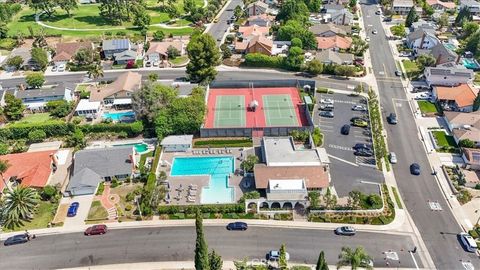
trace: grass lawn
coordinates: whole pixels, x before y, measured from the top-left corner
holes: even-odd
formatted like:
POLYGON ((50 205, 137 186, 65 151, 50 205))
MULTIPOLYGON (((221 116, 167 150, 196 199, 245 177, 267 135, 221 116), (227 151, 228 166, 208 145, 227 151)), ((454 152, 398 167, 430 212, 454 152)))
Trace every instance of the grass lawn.
POLYGON ((154 153, 154 151, 151 151, 141 155, 140 157, 139 164, 139 168, 141 172, 145 164, 147 157, 153 157, 154 153))
POLYGON ((252 140, 247 138, 244 139, 241 138, 237 139, 232 139, 220 140, 216 139, 198 140, 194 142, 194 148, 205 148, 209 147, 214 148, 235 147, 251 147, 253 144, 252 140))
POLYGON ((168 60, 174 65, 178 65, 186 63, 188 60, 188 56, 184 55, 186 56, 181 56, 177 57, 174 59, 168 60))
POLYGON ((45 122, 51 119, 49 113, 34 113, 36 114, 31 114, 25 115, 22 119, 15 123, 40 123, 45 122))
POLYGON ((432 133, 439 147, 451 147, 455 148, 458 147, 453 137, 453 136, 448 135, 443 131, 432 131, 432 133))
POLYGON ((412 78, 419 75, 420 71, 419 67, 417 65, 414 61, 408 60, 402 60, 403 65, 408 77, 411 78, 412 78))
POLYGON ((421 112, 426 114, 427 113, 438 113, 437 107, 436 107, 435 103, 432 103, 428 101, 422 100, 418 100, 417 102, 420 108, 421 112))
POLYGON ((12 231, 22 231, 43 228, 47 228, 49 222, 53 220, 56 209, 58 204, 54 204, 49 201, 40 201, 33 219, 29 222, 25 222, 23 226, 18 227, 13 230, 4 229, 5 232, 12 231))
POLYGON ((80 92, 88 90, 87 89, 89 85, 90 87, 90 84, 81 84, 77 85, 77 86, 75 90, 76 91, 80 92))
POLYGON ((100 201, 93 201, 90 209, 88 215, 87 219, 90 220, 94 220, 107 219, 108 215, 108 214, 105 208, 102 206, 100 201))

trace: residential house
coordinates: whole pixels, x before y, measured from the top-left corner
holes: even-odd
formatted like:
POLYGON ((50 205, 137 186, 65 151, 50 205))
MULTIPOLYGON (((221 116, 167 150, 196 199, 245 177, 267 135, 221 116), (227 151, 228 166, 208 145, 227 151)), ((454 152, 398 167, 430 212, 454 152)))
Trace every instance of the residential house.
POLYGON ((55 55, 52 59, 52 62, 53 60, 55 66, 65 65, 72 60, 78 51, 82 49, 92 49, 92 51, 94 47, 93 43, 89 42, 72 42, 70 43, 57 43, 55 51, 55 55))
POLYGON ((185 55, 186 51, 186 46, 184 42, 179 40, 175 40, 173 41, 155 42, 151 42, 150 46, 148 50, 145 55, 145 60, 152 63, 158 63, 161 61, 168 60, 168 48, 171 47, 175 48, 179 51, 180 55, 185 55))
POLYGON ((407 15, 411 9, 413 6, 414 8, 414 4, 413 0, 394 0, 392 5, 392 9, 393 13, 401 15, 407 15))
POLYGON ((127 105, 131 105, 131 98, 134 92, 138 91, 141 87, 142 77, 140 73, 130 71, 119 75, 115 81, 105 86, 96 88, 91 90, 90 101, 95 101, 101 102, 105 105, 123 106, 127 105))
POLYGON ((480 149, 476 148, 462 148, 462 156, 466 165, 466 169, 480 171, 480 149))
POLYGON ((259 53, 267 55, 272 55, 273 43, 274 42, 270 39, 260 36, 256 35, 258 36, 254 36, 249 40, 245 40, 241 42, 236 42, 235 45, 235 51, 238 53, 259 53))
POLYGON ((464 68, 455 68, 433 67, 426 67, 424 73, 426 81, 429 86, 435 85, 440 86, 453 86, 461 84, 465 84, 472 83, 474 78, 474 71, 464 68))
POLYGON ((248 39, 253 37, 254 36, 261 36, 266 37, 269 35, 270 27, 266 27, 255 25, 251 25, 247 26, 240 26, 238 31, 238 35, 244 39, 248 39))
POLYGON ((438 0, 426 0, 427 5, 431 6, 434 10, 439 10, 444 11, 449 10, 453 10, 456 8, 456 4, 454 2, 450 2, 438 0))
POLYGON ((352 27, 348 26, 337 25, 330 23, 326 24, 316 24, 310 27, 309 29, 315 36, 320 37, 330 37, 338 35, 345 36, 350 34, 351 32, 351 28, 352 27))
POLYGON ((436 32, 435 31, 438 27, 431 21, 426 21, 422 19, 421 19, 416 22, 413 22, 410 28, 411 30, 411 32, 413 32, 419 29, 423 29, 428 31, 432 33, 436 32))
POLYGON ((61 84, 53 88, 32 89, 28 90, 17 90, 15 93, 15 97, 21 99, 24 105, 26 105, 27 109, 34 111, 43 111, 46 107, 46 103, 50 101, 62 100, 71 101, 74 99, 74 92, 76 85, 72 83, 61 83, 61 84))
POLYGON ((480 147, 480 111, 473 112, 469 113, 462 112, 444 111, 444 117, 445 121, 456 142, 458 143, 462 140, 467 139, 471 140, 476 143, 476 145, 480 147))
POLYGON ((467 7, 471 14, 477 16, 479 16, 480 14, 480 2, 473 0, 460 0, 460 8, 462 8, 467 7))
POLYGON ((18 185, 21 185, 25 187, 42 188, 48 184, 50 178, 57 168, 57 164, 54 157, 57 151, 49 150, 50 151, 29 152, 4 155, 0 156, 0 160, 7 161, 9 165, 8 169, 3 174, 4 181, 0 181, 0 193, 5 187, 5 183, 10 187, 14 187, 18 185))
POLYGON ((94 194, 99 183, 103 181, 112 181, 113 179, 124 180, 132 178, 135 167, 135 156, 133 147, 129 146, 124 147, 115 147, 96 149, 81 150, 75 153, 74 157, 73 174, 66 189, 65 194, 70 196, 81 195, 87 195, 94 194))
POLYGON ((337 35, 333 36, 327 37, 316 37, 317 43, 317 49, 320 50, 334 50, 332 51, 346 50, 350 48, 352 44, 352 39, 349 37, 345 37, 337 35))
POLYGON ((160 144, 162 146, 162 150, 165 152, 186 152, 190 151, 193 145, 192 140, 193 142, 193 135, 177 135, 175 136, 168 136, 163 139, 160 144))
POLYGON ((354 16, 351 12, 342 5, 336 4, 327 4, 322 7, 321 13, 322 15, 322 22, 328 23, 329 22, 339 25, 350 25, 353 21, 354 16))
POLYGON ((254 165, 255 184, 256 188, 262 193, 266 194, 266 198, 261 200, 267 204, 269 208, 276 208, 275 205, 280 208, 284 207, 288 208, 305 207, 308 196, 308 192, 315 190, 323 193, 329 186, 330 181, 328 165, 323 162, 318 149, 306 149, 298 150, 292 138, 290 137, 263 137, 261 142, 262 162, 254 165))
POLYGON ((472 86, 468 84, 459 84, 461 85, 451 87, 439 86, 433 87, 433 95, 445 110, 459 111, 464 112, 471 112, 473 109, 473 105, 476 98, 478 94, 478 90, 472 86))
POLYGON ((258 15, 250 16, 251 17, 247 18, 246 25, 249 26, 256 25, 262 27, 270 27, 273 21, 274 22, 275 21, 275 17, 267 14, 262 14, 258 15))
POLYGON ((416 52, 419 49, 430 49, 439 44, 440 42, 433 31, 429 29, 420 28, 407 35, 406 40, 406 46, 411 49, 412 49, 416 52))
POLYGON ((101 110, 101 102, 99 101, 90 101, 87 99, 81 99, 78 104, 75 110, 75 115, 88 118, 89 119, 95 119, 99 117, 99 114, 101 110))
POLYGON ((431 48, 429 53, 436 59, 436 65, 444 65, 450 63, 457 64, 460 59, 459 55, 454 51, 447 48, 444 43, 440 43, 431 48))
POLYGON ((102 43, 102 50, 104 58, 112 59, 114 58, 114 54, 123 52, 131 50, 132 51, 136 51, 136 45, 132 44, 129 39, 114 39, 112 40, 104 40, 102 43))
POLYGON ((20 68, 22 70, 40 70, 40 66, 32 58, 31 54, 31 50, 30 48, 20 47, 21 48, 16 48, 11 52, 9 56, 2 64, 2 65, 6 71, 14 71, 16 67, 10 66, 8 66, 7 63, 8 59, 18 56, 22 58, 23 62, 20 68))
POLYGON ((250 4, 246 7, 246 13, 249 17, 252 16, 269 13, 268 12, 269 10, 269 5, 261 1, 257 1, 250 4))
POLYGON ((349 65, 352 65, 354 60, 354 55, 349 53, 340 53, 335 51, 329 50, 323 50, 325 51, 317 52, 316 55, 316 59, 325 64, 349 65))
POLYGON ((336 4, 326 4, 322 5, 321 12, 322 13, 328 13, 330 14, 335 13, 344 9, 346 8, 343 5, 334 3, 336 4))
POLYGON ((118 53, 114 53, 113 56, 113 57, 115 64, 122 65, 127 64, 127 63, 131 62, 135 63, 137 58, 137 51, 127 50, 118 53))

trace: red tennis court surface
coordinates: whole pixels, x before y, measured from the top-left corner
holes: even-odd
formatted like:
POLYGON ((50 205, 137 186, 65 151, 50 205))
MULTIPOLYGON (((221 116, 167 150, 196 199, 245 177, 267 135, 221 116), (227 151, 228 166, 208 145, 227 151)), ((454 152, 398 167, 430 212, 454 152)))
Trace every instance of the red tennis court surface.
POLYGON ((203 128, 216 128, 237 127, 250 128, 296 126, 308 126, 308 121, 305 115, 305 109, 297 89, 293 87, 282 87, 278 88, 257 88, 251 89, 247 88, 237 89, 222 88, 214 89, 210 89, 207 102, 207 114, 203 128), (258 102, 258 106, 255 111, 247 109, 254 100, 258 102), (269 103, 268 107, 264 107, 264 102, 269 103))

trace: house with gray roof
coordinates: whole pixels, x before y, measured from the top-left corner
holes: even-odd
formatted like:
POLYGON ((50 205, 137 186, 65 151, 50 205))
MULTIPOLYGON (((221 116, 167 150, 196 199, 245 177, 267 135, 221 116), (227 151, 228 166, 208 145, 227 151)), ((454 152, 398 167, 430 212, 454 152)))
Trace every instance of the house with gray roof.
POLYGON ((309 29, 315 36, 324 37, 331 37, 337 35, 345 36, 351 33, 351 26, 348 26, 338 25, 331 23, 327 23, 329 24, 316 24, 310 27, 309 29))
POLYGON ((92 170, 88 168, 84 168, 76 174, 71 178, 68 185, 66 189, 66 193, 70 196, 90 195, 95 193, 99 184, 103 181, 102 177, 98 174, 92 170))
POLYGON ((472 83, 474 78, 474 71, 464 68, 455 68, 433 67, 426 67, 424 73, 426 81, 429 86, 435 85, 444 86, 455 86, 461 84, 465 84, 472 83))
POLYGON ((2 65, 6 71, 10 71, 10 72, 15 70, 15 67, 11 66, 8 66, 7 63, 8 59, 18 56, 22 58, 23 62, 20 68, 20 69, 25 70, 40 70, 40 66, 36 63, 36 61, 32 59, 31 53, 31 49, 22 47, 23 48, 15 48, 10 54, 8 58, 6 58, 2 65))
POLYGON ((136 51, 137 50, 137 46, 131 43, 129 39, 114 39, 112 40, 104 40, 102 43, 102 50, 104 57, 110 59, 114 57, 114 54, 116 54, 131 50, 136 51))
POLYGON ((137 54, 136 51, 128 50, 118 53, 114 53, 113 57, 116 64, 126 64, 130 61, 134 61, 135 62, 137 58, 137 54))
POLYGON ((473 0, 460 0, 460 8, 462 8, 467 7, 471 14, 476 16, 480 15, 480 2, 473 0))
POLYGON ((52 88, 31 89, 27 90, 19 90, 15 91, 15 97, 21 99, 23 103, 29 110, 36 111, 40 111, 45 109, 46 105, 49 101, 61 100, 72 101, 74 97, 74 91, 77 86, 73 83, 64 83, 52 88))
POLYGON ((329 50, 322 50, 322 51, 316 53, 316 59, 325 64, 349 65, 353 65, 354 56, 353 54, 347 53, 340 53, 335 51, 329 50))
POLYGON ((430 49, 440 43, 439 39, 435 36, 435 32, 433 29, 423 28, 418 28, 418 29, 414 31, 407 35, 406 39, 406 43, 407 47, 414 50, 414 51, 418 49, 430 49))
POLYGON ((173 136, 168 136, 164 138, 161 142, 162 150, 165 152, 185 152, 189 151, 192 147, 193 135, 176 135, 178 136, 171 135, 173 136))
POLYGON ((404 15, 408 14, 411 9, 414 5, 414 4, 413 0, 394 0, 392 4, 392 10, 395 14, 404 15))

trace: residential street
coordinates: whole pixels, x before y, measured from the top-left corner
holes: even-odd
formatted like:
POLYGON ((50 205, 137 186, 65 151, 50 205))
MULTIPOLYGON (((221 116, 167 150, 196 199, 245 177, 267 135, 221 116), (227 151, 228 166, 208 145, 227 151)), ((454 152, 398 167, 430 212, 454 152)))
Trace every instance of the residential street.
MULTIPOLYGON (((195 244, 195 231, 193 227, 184 227, 149 228, 120 230, 111 230, 105 235, 86 237, 81 233, 41 236, 24 245, 2 247, 0 254, 0 269, 47 269, 109 264, 162 261, 187 261, 193 259, 195 244)), ((246 232, 228 231, 223 227, 213 227, 207 226, 205 230, 209 247, 214 249, 221 255, 224 260, 232 260, 246 257, 250 260, 256 259, 261 260, 269 250, 280 248, 281 243, 285 243, 292 262, 315 264, 320 250, 324 250, 328 264, 336 264, 342 246, 354 247, 360 245, 364 246, 369 254, 374 258, 374 265, 378 267, 385 267, 387 262, 392 267, 406 267, 413 268, 414 264, 411 255, 406 251, 413 248, 413 243, 410 236, 360 232, 354 237, 336 236, 333 231, 296 229, 250 227, 246 232), (390 250, 398 253, 399 260, 386 260, 383 252, 390 250)), ((417 263, 422 264, 417 256, 417 263)))
POLYGON ((462 269, 461 260, 471 260, 475 267, 480 266, 476 255, 464 252, 455 235, 462 231, 445 200, 435 178, 431 175, 432 169, 429 164, 422 142, 418 138, 418 131, 409 106, 400 78, 395 76, 396 66, 383 29, 380 16, 374 14, 377 9, 375 0, 368 0, 369 5, 362 4, 362 9, 366 30, 371 39, 370 46, 373 68, 377 80, 383 112, 384 119, 391 112, 396 112, 399 123, 395 125, 389 125, 385 122, 388 138, 389 149, 397 154, 398 163, 393 168, 401 194, 408 210, 420 232, 425 243, 431 255, 437 269, 462 269), (414 176, 409 173, 409 165, 414 162, 418 163, 421 167, 422 172, 420 176, 414 176), (443 209, 442 211, 433 211, 429 208, 428 201, 438 201, 443 209), (370 34, 374 28, 378 31, 377 35, 370 34))
POLYGON ((213 24, 208 31, 209 34, 212 35, 215 40, 216 40, 217 44, 220 44, 220 42, 229 27, 228 23, 227 25, 227 20, 228 20, 233 16, 234 12, 233 13, 234 8, 238 5, 242 6, 243 5, 241 0, 232 0, 228 5, 224 11, 219 17, 218 15, 218 22, 213 24))

